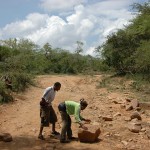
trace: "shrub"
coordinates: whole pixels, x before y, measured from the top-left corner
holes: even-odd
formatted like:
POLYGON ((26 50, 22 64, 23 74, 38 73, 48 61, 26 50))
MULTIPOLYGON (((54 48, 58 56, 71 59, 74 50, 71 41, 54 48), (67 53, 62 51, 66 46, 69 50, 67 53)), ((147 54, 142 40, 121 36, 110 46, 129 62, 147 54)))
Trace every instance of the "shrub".
POLYGON ((5 83, 2 81, 0 81, 0 103, 5 103, 13 100, 13 97, 11 95, 9 90, 7 89, 6 88, 5 83))
POLYGON ((13 91, 17 91, 16 92, 20 91, 24 91, 28 86, 29 85, 33 85, 34 84, 33 79, 33 75, 27 74, 28 73, 12 72, 14 73, 10 73, 10 78, 12 79, 12 83, 13 91))

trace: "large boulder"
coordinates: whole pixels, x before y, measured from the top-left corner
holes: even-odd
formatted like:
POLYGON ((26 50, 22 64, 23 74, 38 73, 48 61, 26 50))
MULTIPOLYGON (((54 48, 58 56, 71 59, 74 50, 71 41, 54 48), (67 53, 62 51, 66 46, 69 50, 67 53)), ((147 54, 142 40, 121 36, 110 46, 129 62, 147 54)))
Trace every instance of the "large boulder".
POLYGON ((139 113, 137 112, 133 112, 130 117, 132 119, 130 120, 137 118, 138 120, 142 120, 142 119, 139 113))
POLYGON ((131 102, 131 104, 133 108, 134 109, 138 107, 139 107, 139 103, 137 99, 133 99, 131 102))
POLYGON ((97 141, 99 136, 101 132, 99 126, 95 125, 87 125, 85 126, 89 129, 85 130, 81 128, 79 128, 78 133, 78 137, 80 142, 87 142, 92 143, 97 141))
POLYGON ((13 141, 12 140, 12 138, 11 134, 7 133, 0 133, 0 141, 9 142, 13 141))
POLYGON ((141 131, 142 127, 140 122, 131 122, 128 124, 128 128, 131 132, 138 133, 141 131))

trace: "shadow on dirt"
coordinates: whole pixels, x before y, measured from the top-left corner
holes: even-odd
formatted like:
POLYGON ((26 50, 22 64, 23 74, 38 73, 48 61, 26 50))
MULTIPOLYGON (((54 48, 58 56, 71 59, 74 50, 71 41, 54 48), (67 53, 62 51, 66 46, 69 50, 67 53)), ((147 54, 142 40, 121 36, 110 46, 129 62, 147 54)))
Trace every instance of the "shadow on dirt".
MULTIPOLYGON (((90 150, 89 143, 81 143, 78 141, 72 141, 69 143, 60 143, 58 139, 47 137, 46 140, 39 140, 38 138, 29 136, 19 136, 17 137, 13 137, 13 141, 11 142, 4 142, 0 141, 0 150, 71 150, 90 150)), ((96 142, 100 142, 100 140, 99 140, 96 142)))

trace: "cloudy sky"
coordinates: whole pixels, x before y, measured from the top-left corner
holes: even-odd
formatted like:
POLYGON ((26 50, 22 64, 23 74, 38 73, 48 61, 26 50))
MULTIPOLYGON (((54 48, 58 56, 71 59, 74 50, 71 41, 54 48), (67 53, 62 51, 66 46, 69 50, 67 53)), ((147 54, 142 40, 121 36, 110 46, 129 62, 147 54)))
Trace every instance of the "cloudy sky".
POLYGON ((135 13, 132 12, 131 5, 134 3, 143 3, 149 0, 0 0, 0 40, 3 40, 11 38, 27 38, 31 40, 37 44, 41 46, 47 42, 51 44, 53 48, 57 47, 66 49, 72 52, 76 49, 76 41, 82 41, 84 44, 84 54, 94 55, 94 49, 105 41, 107 36, 111 33, 114 32, 128 24, 130 20, 134 17, 135 13))

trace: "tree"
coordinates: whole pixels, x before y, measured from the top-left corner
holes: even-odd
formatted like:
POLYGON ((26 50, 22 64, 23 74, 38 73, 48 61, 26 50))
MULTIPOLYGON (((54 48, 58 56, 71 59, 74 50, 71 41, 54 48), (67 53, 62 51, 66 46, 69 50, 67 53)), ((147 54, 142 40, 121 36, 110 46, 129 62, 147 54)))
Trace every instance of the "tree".
POLYGON ((11 38, 7 40, 1 40, 2 45, 7 47, 15 49, 17 46, 17 40, 18 39, 14 38, 15 39, 11 38))
POLYGON ((122 73, 124 74, 129 72, 132 73, 139 73, 139 70, 137 69, 137 65, 138 67, 140 62, 146 72, 148 71, 149 62, 148 57, 144 57, 147 55, 149 56, 149 53, 148 44, 150 40, 150 3, 146 3, 142 5, 138 4, 134 5, 138 12, 138 15, 132 20, 130 24, 123 29, 122 30, 118 30, 116 33, 112 33, 112 34, 108 36, 106 41, 102 46, 98 46, 96 50, 98 52, 102 54, 105 63, 109 66, 114 68, 119 74, 122 73), (144 52, 144 56, 142 55, 142 52, 144 52), (143 58, 139 57, 143 56, 143 58), (147 71, 145 70, 147 67, 147 71), (138 60, 138 58, 139 59, 139 63, 138 60))
POLYGON ((52 46, 48 43, 46 43, 43 47, 44 52, 45 56, 47 59, 51 58, 52 50, 52 46))
POLYGON ((79 41, 77 41, 76 43, 77 45, 77 49, 76 47, 75 53, 79 54, 83 52, 83 42, 79 41))
POLYGON ((19 51, 24 51, 26 53, 27 52, 31 52, 37 50, 38 46, 33 42, 27 39, 20 39, 18 42, 17 49, 21 50, 19 51))

